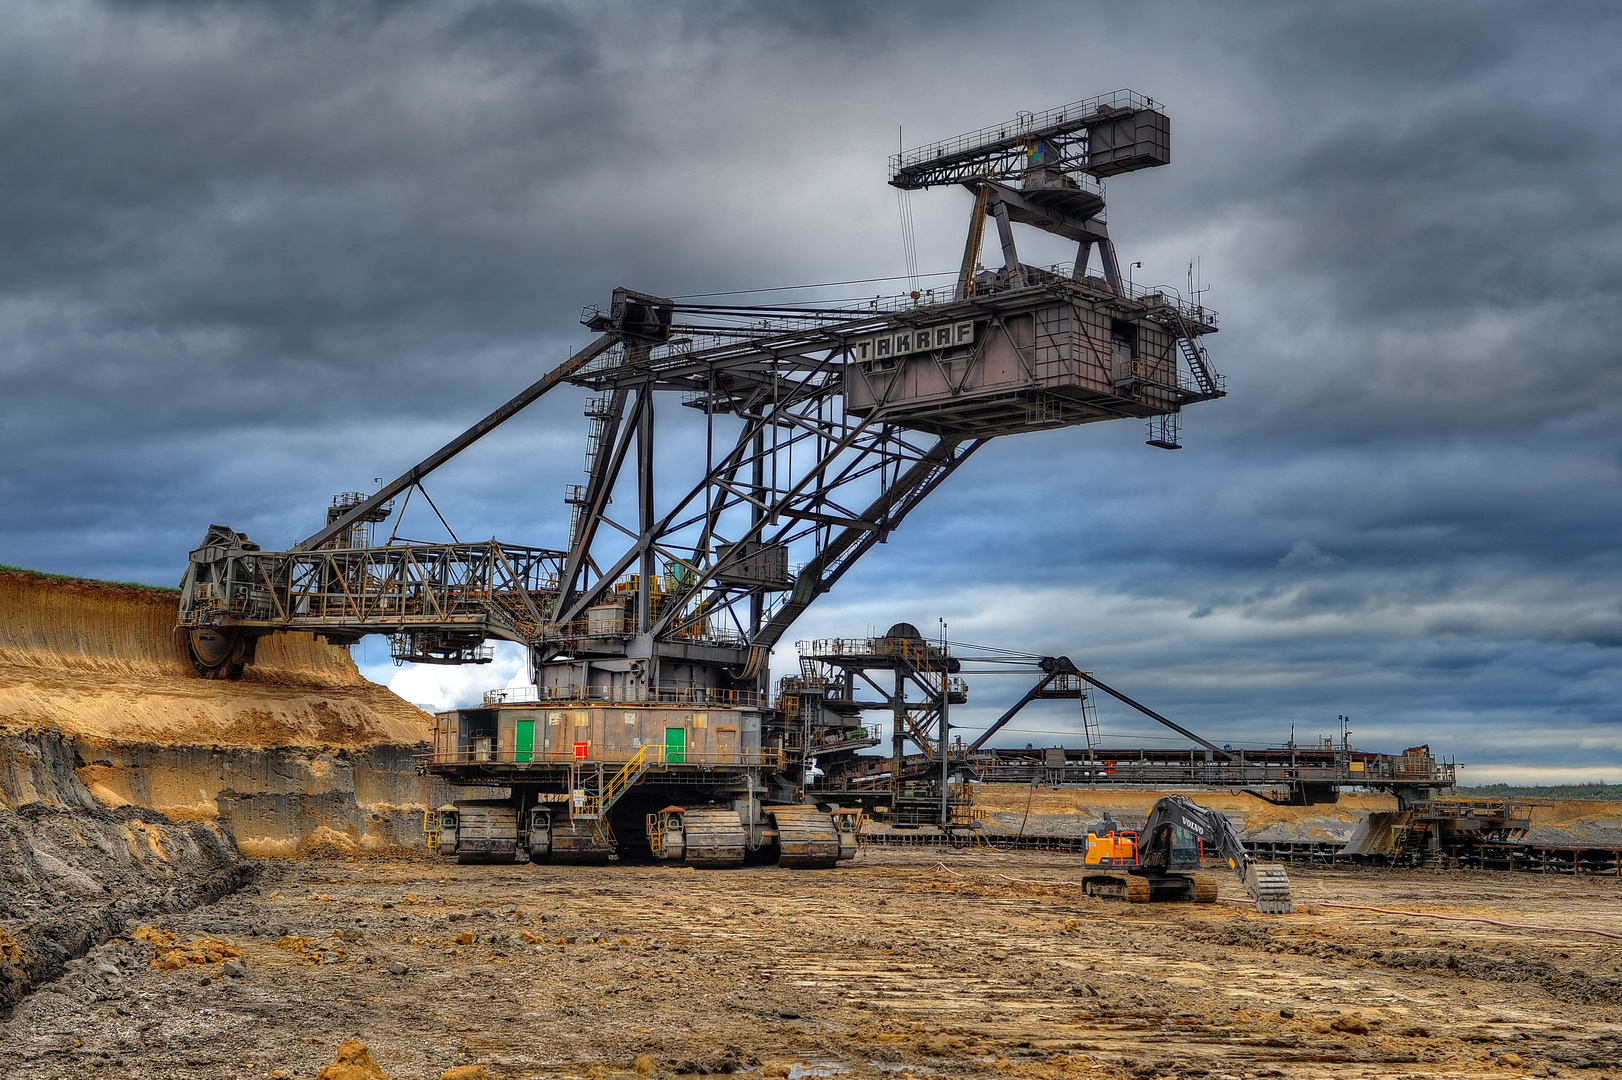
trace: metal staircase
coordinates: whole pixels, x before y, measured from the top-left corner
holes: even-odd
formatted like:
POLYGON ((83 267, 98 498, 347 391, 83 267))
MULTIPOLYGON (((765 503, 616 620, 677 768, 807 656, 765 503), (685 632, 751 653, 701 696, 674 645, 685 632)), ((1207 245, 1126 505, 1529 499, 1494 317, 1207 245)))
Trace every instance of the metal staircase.
POLYGON ((664 744, 651 744, 642 746, 612 777, 600 782, 596 792, 587 791, 581 805, 574 810, 573 818, 597 821, 606 818, 613 805, 651 769, 664 764, 664 744))
POLYGON ((1182 357, 1195 381, 1201 396, 1206 398, 1217 397, 1225 394, 1224 378, 1214 372, 1206 351, 1190 328, 1181 311, 1176 305, 1170 305, 1168 309, 1175 319, 1177 331, 1177 344, 1182 357))

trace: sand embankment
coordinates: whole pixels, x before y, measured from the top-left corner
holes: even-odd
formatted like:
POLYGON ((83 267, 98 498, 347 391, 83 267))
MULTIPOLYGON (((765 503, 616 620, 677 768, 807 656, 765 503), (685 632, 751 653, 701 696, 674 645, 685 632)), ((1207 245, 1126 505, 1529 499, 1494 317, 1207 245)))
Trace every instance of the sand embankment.
POLYGON ((70 736, 159 744, 217 745, 238 747, 327 746, 354 749, 381 744, 412 745, 428 739, 432 717, 361 676, 348 652, 303 633, 273 635, 260 641, 256 659, 239 682, 199 679, 174 643, 175 597, 173 592, 0 570, 0 723, 15 729, 55 728, 70 736))
MULTIPOLYGON (((1123 828, 1138 829, 1157 800, 1169 792, 1147 790, 1091 789, 1036 789, 1023 785, 985 784, 977 788, 976 805, 986 816, 986 828, 1001 832, 1018 832, 1023 821, 1026 833, 1046 835, 1084 835, 1089 825, 1103 819, 1106 813, 1123 828)), ((1182 792, 1202 805, 1226 813, 1247 840, 1344 843, 1369 812, 1397 810, 1396 800, 1389 796, 1345 793, 1337 803, 1311 806, 1277 806, 1247 794, 1232 791, 1204 790, 1182 792)))
MULTIPOLYGON (((986 827, 997 832, 1024 832, 1043 835, 1084 835, 1090 823, 1101 821, 1106 812, 1123 828, 1140 828, 1155 802, 1168 791, 1101 789, 1033 789, 1024 785, 986 784, 977 788, 976 805, 985 815, 986 827)), ((1336 803, 1310 806, 1277 806, 1242 792, 1214 790, 1181 791, 1200 804, 1225 813, 1248 841, 1344 844, 1368 813, 1397 811, 1398 805, 1393 796, 1345 791, 1336 803)), ((1607 801, 1523 800, 1531 803, 1531 828, 1524 842, 1555 847, 1622 847, 1622 804, 1607 801)))
POLYGON ((0 732, 22 738, 60 735, 72 749, 78 782, 105 807, 141 806, 173 820, 217 823, 249 857, 421 851, 423 810, 452 797, 443 784, 417 775, 411 756, 430 736, 432 717, 362 676, 347 651, 302 633, 267 636, 240 682, 199 679, 174 641, 175 594, 169 591, 0 570, 0 732))

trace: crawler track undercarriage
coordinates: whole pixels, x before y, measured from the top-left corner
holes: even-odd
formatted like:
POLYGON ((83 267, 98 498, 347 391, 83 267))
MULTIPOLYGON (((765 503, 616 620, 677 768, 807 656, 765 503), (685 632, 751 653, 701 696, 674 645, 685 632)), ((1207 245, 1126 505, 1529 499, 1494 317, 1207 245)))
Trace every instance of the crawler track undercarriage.
POLYGON ((695 868, 724 869, 771 861, 790 869, 828 869, 856 856, 857 812, 806 805, 772 806, 667 806, 641 816, 640 829, 633 808, 602 818, 574 817, 568 804, 539 804, 521 813, 522 794, 505 799, 466 799, 441 807, 435 815, 436 852, 464 864, 530 862, 596 866, 628 858, 681 863, 695 868))
POLYGON ((1082 878, 1086 895, 1115 899, 1122 899, 1132 903, 1182 902, 1213 903, 1219 898, 1218 884, 1208 877, 1184 874, 1154 875, 1124 871, 1090 871, 1082 878))

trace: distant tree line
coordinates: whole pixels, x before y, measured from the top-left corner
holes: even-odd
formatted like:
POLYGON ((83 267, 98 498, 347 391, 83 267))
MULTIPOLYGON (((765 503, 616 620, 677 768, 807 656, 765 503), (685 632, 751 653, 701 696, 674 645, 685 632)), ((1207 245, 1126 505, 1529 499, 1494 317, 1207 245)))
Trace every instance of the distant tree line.
POLYGON ((1482 798, 1520 798, 1566 800, 1594 800, 1599 801, 1622 800, 1622 784, 1608 784, 1601 782, 1582 784, 1550 785, 1524 785, 1496 784, 1456 788, 1457 792, 1463 796, 1482 798))

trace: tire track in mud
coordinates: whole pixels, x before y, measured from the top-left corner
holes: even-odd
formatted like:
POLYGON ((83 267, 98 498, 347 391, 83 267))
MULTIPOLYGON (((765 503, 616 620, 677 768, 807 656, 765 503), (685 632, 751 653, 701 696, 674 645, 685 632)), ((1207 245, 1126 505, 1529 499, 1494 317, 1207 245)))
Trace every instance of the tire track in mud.
MULTIPOLYGON (((25 1007, 7 1031, 20 1045, 52 1047, 40 1080, 74 1077, 89 1055, 124 1054, 118 1080, 199 1080, 231 1071, 313 1078, 344 1038, 360 1038, 393 1077, 431 1076, 454 1064, 483 1063, 496 1078, 612 1076, 645 1052, 663 1076, 720 1069, 761 1077, 822 1074, 876 1080, 910 1068, 914 1075, 1027 1080, 1150 1077, 1520 1077, 1534 1067, 1613 1077, 1619 1012, 1609 1004, 1566 1004, 1538 988, 1375 966, 1343 953, 1271 952, 1280 942, 1335 930, 1323 916, 1260 917, 1245 911, 1183 905, 1141 908, 986 880, 1014 865, 1002 856, 963 855, 953 864, 976 879, 950 889, 927 888, 930 859, 887 853, 838 870, 812 873, 763 868, 700 872, 662 866, 457 868, 423 860, 279 863, 242 895, 167 921, 174 933, 217 936, 243 951, 249 974, 204 986, 184 973, 132 970, 123 998, 84 1003, 49 994, 50 1007, 25 1007), (59 1031, 97 1033, 69 1046, 59 1031)), ((1023 877, 1063 876, 1063 859, 1022 859, 1023 877)), ((1404 927, 1379 915, 1344 930, 1364 937, 1404 927)), ((1415 880, 1428 902, 1443 903, 1445 884, 1415 880)))

